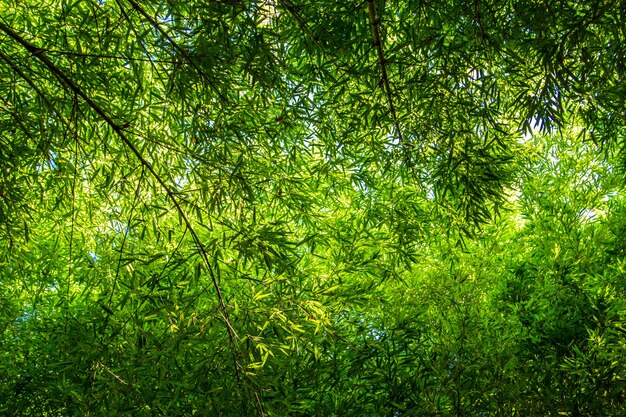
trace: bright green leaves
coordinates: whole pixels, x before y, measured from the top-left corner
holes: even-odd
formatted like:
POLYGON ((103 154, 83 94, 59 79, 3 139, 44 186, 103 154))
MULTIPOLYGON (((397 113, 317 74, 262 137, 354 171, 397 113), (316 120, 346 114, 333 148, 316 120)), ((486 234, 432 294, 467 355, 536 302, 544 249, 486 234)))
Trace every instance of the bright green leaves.
POLYGON ((51 1, 4 4, 0 50, 0 307, 0 355, 2 411, 16 414, 251 415, 620 415, 623 411, 624 257, 623 140, 623 10, 597 2, 433 2, 197 1, 142 2, 135 0, 51 1))

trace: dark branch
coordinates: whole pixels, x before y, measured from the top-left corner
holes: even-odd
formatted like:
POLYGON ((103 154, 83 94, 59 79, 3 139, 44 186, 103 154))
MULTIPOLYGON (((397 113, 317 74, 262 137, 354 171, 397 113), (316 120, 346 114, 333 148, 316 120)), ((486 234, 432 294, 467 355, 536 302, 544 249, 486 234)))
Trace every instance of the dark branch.
POLYGON ((150 23, 178 52, 182 54, 185 59, 197 70, 200 75, 216 93, 225 103, 229 101, 225 95, 220 91, 204 71, 198 66, 189 53, 170 37, 164 29, 134 0, 128 0, 132 7, 150 23))
POLYGON ((97 103, 92 99, 71 79, 46 56, 44 51, 28 42, 11 28, 0 21, 0 29, 37 58, 57 77, 71 90, 85 101, 93 111, 97 113, 139 160, 142 166, 146 168, 164 190, 167 196, 172 202, 183 220, 193 239, 208 271, 219 302, 220 311, 225 323, 233 357, 236 379, 240 385, 241 379, 239 365, 236 359, 235 346, 235 340, 238 336, 231 324, 228 311, 215 273, 211 264, 206 250, 191 222, 182 208, 175 194, 156 171, 127 136, 122 125, 117 124, 109 114, 97 103))
MULTIPOLYGON (((20 69, 19 66, 14 63, 11 58, 1 51, 0 52, 0 58, 6 62, 16 74, 26 82, 41 98, 45 102, 48 107, 59 119, 63 125, 70 129, 72 129, 68 122, 63 116, 55 107, 48 97, 44 93, 34 82, 31 78, 20 69)), ((45 143, 50 146, 50 142, 43 139, 37 145, 40 150, 44 148, 42 144, 45 143)))
POLYGON ((299 12, 293 4, 288 0, 280 0, 280 2, 285 8, 294 18, 298 23, 300 27, 322 51, 324 49, 322 45, 317 37, 311 30, 308 25, 305 19, 303 19, 299 12))
POLYGON ((402 146, 404 155, 405 162, 408 168, 412 167, 410 151, 403 138, 396 112, 389 80, 380 33, 380 19, 377 12, 375 0, 368 0, 368 8, 372 34, 373 43, 377 51, 378 59, 380 66, 383 84, 385 89, 390 111, 397 133, 400 144, 402 146))

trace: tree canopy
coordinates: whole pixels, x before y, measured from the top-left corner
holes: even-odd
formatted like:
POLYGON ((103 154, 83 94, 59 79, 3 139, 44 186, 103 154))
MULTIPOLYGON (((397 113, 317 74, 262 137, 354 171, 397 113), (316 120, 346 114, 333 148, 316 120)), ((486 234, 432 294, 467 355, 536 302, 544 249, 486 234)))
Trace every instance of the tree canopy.
POLYGON ((0 13, 0 414, 16 416, 130 415, 147 416, 617 416, 626 413, 626 249, 625 134, 626 4, 620 1, 474 0, 371 0, 336 2, 313 0, 1 0, 0 13))

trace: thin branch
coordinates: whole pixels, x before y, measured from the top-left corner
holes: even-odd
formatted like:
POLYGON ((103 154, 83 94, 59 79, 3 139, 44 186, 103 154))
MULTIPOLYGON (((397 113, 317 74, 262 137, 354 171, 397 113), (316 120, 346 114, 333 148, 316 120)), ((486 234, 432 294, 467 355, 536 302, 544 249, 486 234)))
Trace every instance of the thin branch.
MULTIPOLYGON (((30 76, 29 76, 8 56, 4 52, 0 51, 0 58, 6 62, 16 74, 18 74, 38 95, 46 104, 50 111, 54 113, 55 115, 67 129, 66 131, 71 131, 71 128, 70 124, 63 115, 55 106, 42 90, 37 86, 30 76)), ((51 141, 43 138, 37 144, 38 149, 45 150, 44 143, 48 146, 51 146, 51 141)), ((86 151, 80 143, 78 145, 84 153, 86 151)))
POLYGON ((380 19, 377 12, 375 0, 367 0, 368 4, 368 9, 373 41, 375 48, 376 48, 381 71, 382 79, 387 97, 391 115, 398 135, 399 142, 403 149, 405 162, 408 168, 412 168, 411 156, 407 145, 404 141, 397 116, 387 71, 386 62, 382 45, 380 33, 380 19))
POLYGON ((20 69, 18 65, 13 62, 9 56, 4 53, 5 52, 0 51, 0 56, 11 68, 15 72, 43 99, 49 108, 51 110, 57 115, 64 125, 69 126, 69 123, 65 119, 62 114, 58 111, 47 96, 43 92, 34 82, 31 78, 20 69))
POLYGON ((137 12, 143 16, 178 52, 182 54, 185 59, 196 69, 202 78, 206 80, 208 84, 225 103, 229 101, 225 95, 220 91, 204 71, 198 66, 189 53, 170 37, 164 29, 134 0, 127 0, 137 12))
POLYGON ((175 194, 156 171, 152 165, 142 154, 127 136, 123 125, 117 124, 109 114, 97 103, 90 97, 71 79, 47 57, 42 49, 30 43, 8 26, 0 21, 0 29, 38 59, 71 90, 88 104, 96 114, 98 114, 132 152, 163 189, 167 196, 171 200, 190 233, 210 275, 218 300, 221 314, 225 322, 231 350, 233 357, 235 374, 239 387, 241 383, 239 365, 236 359, 235 342, 236 334, 230 322, 228 311, 214 271, 205 248, 189 219, 182 208, 175 194))
POLYGON ((0 107, 0 110, 4 111, 7 114, 12 117, 16 125, 26 136, 29 140, 35 141, 33 134, 29 131, 24 120, 23 121, 19 114, 13 111, 9 108, 10 104, 6 99, 0 97, 0 101, 5 104, 6 107, 0 107))
MULTIPOLYGON (((320 42, 318 36, 316 36, 310 28, 306 20, 298 10, 296 6, 289 0, 280 0, 280 2, 287 11, 291 14, 305 34, 310 37, 314 44, 319 48, 322 53, 326 54, 330 53, 339 65, 335 64, 335 66, 340 73, 332 85, 324 91, 319 101, 325 100, 327 94, 328 94, 338 85, 343 82, 345 77, 349 77, 351 75, 351 71, 359 65, 362 59, 366 57, 371 52, 371 47, 368 48, 354 63, 350 64, 342 59, 336 52, 333 52, 323 46, 320 42)), ((353 9, 344 15, 344 18, 348 17, 352 13, 361 6, 362 3, 356 5, 353 9)), ((327 35, 329 33, 325 31, 327 35)))
POLYGON ((299 12, 293 4, 288 0, 280 0, 280 2, 295 19, 298 23, 300 27, 311 39, 321 50, 325 50, 324 49, 317 36, 316 37, 309 27, 305 19, 303 19, 299 12))

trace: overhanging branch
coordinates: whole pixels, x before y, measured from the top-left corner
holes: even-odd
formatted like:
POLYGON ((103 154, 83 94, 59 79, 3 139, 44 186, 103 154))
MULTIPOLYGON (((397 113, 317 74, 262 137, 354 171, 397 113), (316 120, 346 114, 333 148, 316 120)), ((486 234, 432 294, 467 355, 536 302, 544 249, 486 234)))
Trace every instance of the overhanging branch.
POLYGON ((176 50, 183 55, 184 58, 197 70, 200 75, 224 102, 228 102, 227 98, 216 86, 204 71, 198 65, 193 59, 190 54, 168 35, 167 33, 156 20, 149 15, 135 0, 127 0, 135 10, 149 22, 151 26, 157 30, 172 46, 176 50))
POLYGON ((397 133, 400 144, 403 150, 405 162, 408 168, 412 167, 410 151, 403 138, 402 133, 398 119, 390 85, 380 34, 380 19, 377 12, 375 0, 367 0, 369 17, 374 45, 377 51, 378 59, 381 71, 381 75, 387 98, 390 111, 397 133))
POLYGON ((221 314, 225 324, 233 357, 235 373, 238 384, 241 384, 239 365, 236 358, 235 340, 238 336, 231 324, 224 299, 214 271, 205 248, 189 219, 182 208, 175 194, 156 171, 152 165, 141 153, 128 137, 125 132, 125 127, 115 122, 111 116, 97 103, 86 94, 83 90, 46 56, 44 50, 30 43, 8 26, 0 21, 0 30, 18 43, 39 60, 60 80, 73 92, 87 103, 90 108, 107 124, 131 151, 154 178, 157 182, 161 186, 183 220, 194 241, 212 280, 212 284, 216 292, 221 314))
POLYGON ((288 0, 280 0, 280 2, 285 8, 294 18, 298 23, 301 28, 320 49, 321 50, 325 50, 321 44, 318 39, 313 33, 309 27, 305 19, 303 19, 296 7, 288 0))

